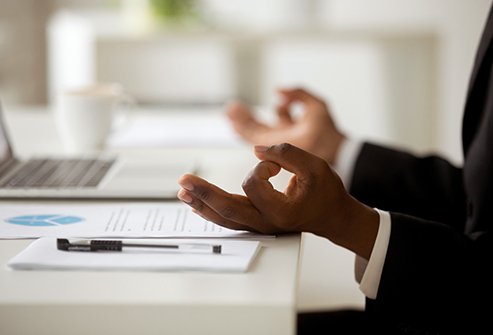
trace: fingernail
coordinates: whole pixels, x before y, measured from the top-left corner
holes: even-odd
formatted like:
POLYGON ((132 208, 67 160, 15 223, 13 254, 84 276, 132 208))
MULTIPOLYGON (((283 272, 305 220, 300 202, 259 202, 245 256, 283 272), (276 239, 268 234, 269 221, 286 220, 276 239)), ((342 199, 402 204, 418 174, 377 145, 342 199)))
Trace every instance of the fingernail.
POLYGON ((258 145, 254 147, 255 151, 260 152, 266 152, 269 148, 268 146, 264 146, 258 145))
POLYGON ((193 199, 192 198, 185 190, 182 189, 178 192, 177 196, 179 199, 186 203, 191 203, 193 199))
POLYGON ((193 184, 191 184, 191 183, 187 181, 182 181, 184 182, 179 182, 180 186, 189 191, 193 191, 194 187, 193 188, 193 184))

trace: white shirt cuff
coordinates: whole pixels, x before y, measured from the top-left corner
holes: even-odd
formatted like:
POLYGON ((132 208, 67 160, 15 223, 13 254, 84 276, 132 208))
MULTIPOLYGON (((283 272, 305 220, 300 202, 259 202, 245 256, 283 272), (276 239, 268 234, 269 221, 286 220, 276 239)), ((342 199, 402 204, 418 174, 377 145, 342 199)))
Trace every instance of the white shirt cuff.
POLYGON ((368 261, 359 256, 356 256, 355 267, 355 275, 356 279, 360 284, 359 288, 367 298, 376 299, 387 252, 391 230, 391 220, 389 212, 374 209, 379 213, 379 226, 377 235, 370 258, 368 261))
POLYGON ((354 168, 357 157, 360 153, 363 142, 359 140, 347 139, 341 143, 338 153, 332 166, 337 173, 341 179, 346 189, 349 189, 350 184, 352 179, 353 173, 354 168))

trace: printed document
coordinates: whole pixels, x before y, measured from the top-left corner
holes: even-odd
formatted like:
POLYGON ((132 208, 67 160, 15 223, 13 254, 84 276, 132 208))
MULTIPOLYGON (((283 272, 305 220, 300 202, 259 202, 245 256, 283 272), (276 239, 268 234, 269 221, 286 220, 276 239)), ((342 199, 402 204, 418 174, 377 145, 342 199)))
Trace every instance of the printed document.
MULTIPOLYGON (((117 252, 83 252, 58 250, 56 246, 56 238, 47 237, 36 240, 20 253, 9 261, 8 266, 16 270, 92 270, 107 271, 116 270, 149 271, 201 271, 224 272, 243 272, 247 271, 260 247, 260 241, 240 241, 228 239, 213 240, 205 239, 199 239, 200 243, 220 244, 223 251, 219 254, 208 252, 186 252, 170 250, 156 250, 148 251, 132 250, 117 252)), ((167 239, 162 243, 197 243, 197 240, 181 239, 177 240, 167 239)), ((149 240, 132 240, 131 242, 149 243, 149 240)), ((152 239, 153 244, 160 241, 152 239)))
POLYGON ((52 203, 43 205, 22 205, 18 204, 10 205, 0 205, 0 239, 51 237, 94 237, 147 238, 189 238, 257 237, 265 235, 258 235, 244 231, 236 231, 225 228, 208 221, 193 213, 189 207, 181 203, 112 203, 90 204, 60 205, 52 203))

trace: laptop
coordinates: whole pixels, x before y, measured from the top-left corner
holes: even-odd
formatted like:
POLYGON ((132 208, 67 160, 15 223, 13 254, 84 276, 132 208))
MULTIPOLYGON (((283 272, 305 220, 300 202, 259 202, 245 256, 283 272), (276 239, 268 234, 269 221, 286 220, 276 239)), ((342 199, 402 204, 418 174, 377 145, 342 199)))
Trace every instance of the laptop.
POLYGON ((47 198, 76 199, 175 199, 179 187, 177 180, 183 174, 189 172, 195 172, 195 163, 190 160, 177 160, 174 156, 172 160, 164 161, 165 157, 153 159, 131 159, 122 155, 114 157, 65 157, 61 158, 39 157, 23 160, 16 156, 10 144, 3 116, 2 108, 0 103, 0 199, 31 199, 47 198))

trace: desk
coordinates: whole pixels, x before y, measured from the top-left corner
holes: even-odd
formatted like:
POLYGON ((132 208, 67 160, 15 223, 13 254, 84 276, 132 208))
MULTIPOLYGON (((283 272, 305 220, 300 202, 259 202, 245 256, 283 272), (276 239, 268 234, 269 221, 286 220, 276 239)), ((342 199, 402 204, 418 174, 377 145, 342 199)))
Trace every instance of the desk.
MULTIPOLYGON (((203 334, 293 334, 295 328, 297 278, 300 236, 296 235, 262 241, 262 249, 248 273, 240 274, 218 274, 191 272, 110 272, 13 271, 4 266, 8 260, 28 245, 29 240, 0 240, 0 334, 22 334, 203 334)), ((227 189, 235 190, 248 170, 253 166, 248 148, 212 148, 150 149, 145 153, 140 150, 130 154, 146 155, 150 154, 170 156, 186 154, 198 158, 203 166, 202 172, 205 177, 217 182, 227 189)), ((44 113, 33 113, 8 114, 14 148, 23 155, 47 153, 60 153, 60 145, 57 141, 52 122, 44 113)))
MULTIPOLYGON (((135 272, 110 272, 12 271, 5 266, 7 261, 30 243, 25 240, 0 240, 0 334, 125 334, 295 334, 296 310, 301 306, 303 310, 322 308, 360 307, 364 301, 352 277, 352 254, 325 241, 313 240, 313 236, 303 235, 303 241, 324 243, 324 254, 305 246, 305 252, 311 257, 319 256, 318 261, 328 263, 322 269, 319 264, 299 264, 302 237, 295 235, 262 241, 263 248, 248 273, 234 274, 135 272), (300 291, 311 299, 320 299, 314 305, 299 295, 300 291), (302 284, 301 291, 298 284, 301 278, 302 284), (306 269, 300 276, 300 268, 306 269), (323 290, 328 285, 330 290, 323 290)), ((146 156, 150 154, 169 157, 187 155, 198 159, 201 164, 201 175, 231 192, 240 192, 241 181, 256 162, 249 147, 233 146, 229 147, 136 148, 125 150, 125 154, 146 156)), ((7 111, 7 120, 14 148, 20 155, 59 154, 62 149, 54 129, 53 121, 44 109, 7 111)))

